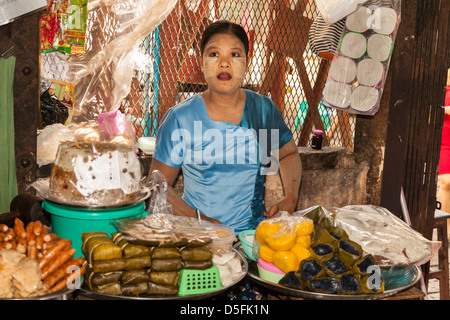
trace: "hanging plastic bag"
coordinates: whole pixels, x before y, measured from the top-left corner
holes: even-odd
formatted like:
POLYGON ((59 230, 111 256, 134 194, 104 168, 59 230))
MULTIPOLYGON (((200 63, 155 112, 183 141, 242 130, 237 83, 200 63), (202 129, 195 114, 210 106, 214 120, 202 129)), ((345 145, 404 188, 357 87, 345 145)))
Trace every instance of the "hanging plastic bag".
POLYGON ((401 0, 384 1, 370 0, 346 17, 345 27, 336 52, 329 70, 328 77, 323 92, 323 103, 327 106, 343 110, 352 113, 372 115, 378 111, 393 49, 395 38, 400 21, 400 14, 401 0))
POLYGON ((137 69, 149 63, 148 57, 140 51, 140 46, 143 41, 167 16, 172 10, 177 2, 176 0, 88 0, 85 53, 72 57, 68 60, 69 68, 67 82, 72 83, 75 87, 73 122, 78 123, 90 120, 96 120, 100 113, 118 110, 122 101, 129 93, 132 79, 137 69))

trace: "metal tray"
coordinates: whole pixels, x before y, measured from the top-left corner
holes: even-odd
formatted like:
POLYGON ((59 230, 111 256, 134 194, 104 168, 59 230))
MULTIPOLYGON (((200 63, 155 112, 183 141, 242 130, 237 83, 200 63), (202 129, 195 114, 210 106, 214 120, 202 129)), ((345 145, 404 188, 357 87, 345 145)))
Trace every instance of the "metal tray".
POLYGON ((152 295, 132 296, 114 295, 98 293, 92 291, 82 287, 78 290, 77 294, 87 298, 99 300, 196 300, 207 299, 215 296, 229 289, 233 286, 240 282, 246 275, 248 271, 249 266, 247 260, 244 256, 240 251, 233 248, 233 249, 240 259, 243 270, 242 276, 237 279, 236 281, 229 285, 216 290, 211 291, 206 293, 189 295, 187 296, 178 296, 176 295, 172 296, 152 295))
MULTIPOLYGON (((257 262, 247 258, 249 267, 247 275, 251 280, 260 285, 284 295, 297 297, 306 299, 325 300, 376 300, 385 298, 396 294, 409 288, 415 284, 420 280, 422 274, 421 269, 417 266, 411 268, 411 279, 408 283, 397 286, 394 284, 382 293, 378 294, 370 294, 348 295, 332 294, 320 293, 308 291, 286 287, 260 278, 257 266, 257 262)), ((246 257, 242 250, 241 242, 237 242, 234 247, 237 251, 241 252, 244 257, 246 257)))
POLYGON ((70 300, 69 297, 76 289, 70 289, 66 288, 52 293, 43 295, 24 298, 0 298, 0 300, 70 300))

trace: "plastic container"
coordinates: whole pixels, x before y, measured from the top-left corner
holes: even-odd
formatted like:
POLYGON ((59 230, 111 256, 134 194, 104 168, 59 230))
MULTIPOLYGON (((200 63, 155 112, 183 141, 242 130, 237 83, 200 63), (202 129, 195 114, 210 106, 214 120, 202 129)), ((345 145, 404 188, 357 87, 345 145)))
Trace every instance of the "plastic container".
POLYGON ((147 214, 145 210, 145 203, 143 202, 131 206, 100 209, 95 209, 63 206, 45 200, 42 204, 43 209, 51 214, 52 231, 60 237, 68 239, 72 241, 72 248, 76 249, 75 257, 83 256, 81 251, 82 243, 81 236, 83 232, 99 231, 103 231, 110 234, 118 231, 114 223, 115 219, 139 218, 147 214))
POLYGON ((218 224, 212 224, 212 228, 216 231, 217 236, 212 236, 212 242, 208 245, 213 255, 220 255, 224 253, 232 251, 232 243, 236 240, 236 236, 234 230, 234 228, 226 225, 218 224))
POLYGON ((314 130, 311 142, 311 147, 314 149, 320 150, 322 146, 323 136, 323 131, 321 130, 314 130))
POLYGON ((272 263, 259 258, 257 264, 259 275, 260 278, 274 283, 278 283, 283 277, 286 274, 278 268, 272 263))
POLYGON ((254 261, 258 261, 258 257, 254 255, 253 250, 253 241, 249 241, 248 238, 254 236, 256 230, 245 230, 241 232, 240 232, 238 236, 239 239, 241 243, 241 245, 245 255, 250 259, 254 261))
POLYGON ((216 265, 213 265, 212 267, 205 270, 181 269, 180 271, 179 290, 178 295, 183 296, 206 293, 222 288, 222 284, 220 278, 220 274, 218 269, 216 265))

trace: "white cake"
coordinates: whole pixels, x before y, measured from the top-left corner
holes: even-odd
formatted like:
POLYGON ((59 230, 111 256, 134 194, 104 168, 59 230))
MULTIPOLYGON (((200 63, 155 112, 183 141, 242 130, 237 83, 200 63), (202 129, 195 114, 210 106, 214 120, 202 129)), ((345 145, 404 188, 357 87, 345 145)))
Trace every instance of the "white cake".
POLYGON ((64 142, 60 144, 50 179, 50 188, 53 198, 57 198, 62 203, 83 205, 110 206, 130 202, 140 193, 141 165, 133 147, 128 145, 103 142, 64 142))

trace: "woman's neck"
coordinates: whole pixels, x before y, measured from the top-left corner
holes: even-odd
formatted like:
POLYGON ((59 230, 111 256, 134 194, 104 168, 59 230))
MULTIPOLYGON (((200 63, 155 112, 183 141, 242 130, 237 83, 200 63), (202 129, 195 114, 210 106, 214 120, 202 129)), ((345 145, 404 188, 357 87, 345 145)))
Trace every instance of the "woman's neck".
POLYGON ((241 119, 245 103, 246 94, 243 90, 240 89, 235 92, 231 94, 218 94, 214 91, 208 90, 201 94, 205 102, 206 107, 208 114, 212 120, 216 121, 220 121, 229 122, 237 124, 241 119))

